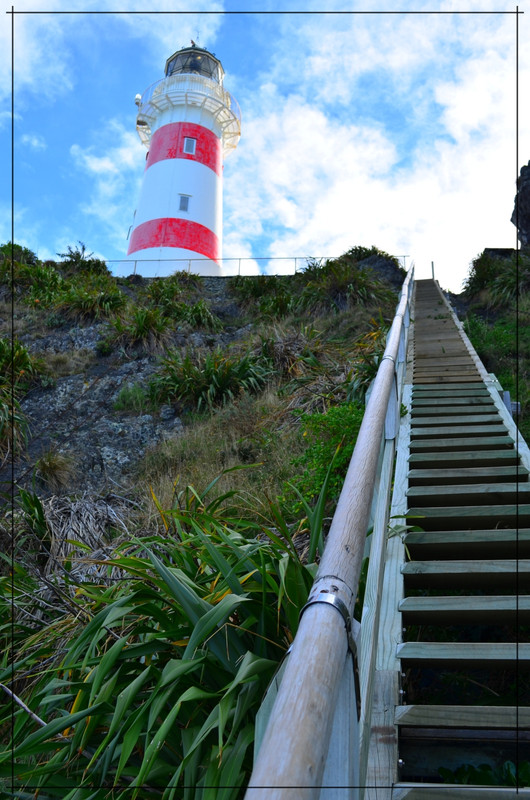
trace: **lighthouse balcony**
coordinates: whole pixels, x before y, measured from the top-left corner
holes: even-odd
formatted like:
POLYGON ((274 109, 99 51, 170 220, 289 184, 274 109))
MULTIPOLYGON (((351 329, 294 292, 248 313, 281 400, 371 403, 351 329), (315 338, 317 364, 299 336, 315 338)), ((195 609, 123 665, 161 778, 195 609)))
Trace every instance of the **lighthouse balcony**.
POLYGON ((210 120, 218 130, 223 139, 224 156, 236 147, 240 136, 241 128, 241 113, 238 103, 232 95, 216 82, 202 76, 177 74, 159 80, 145 91, 138 104, 137 129, 141 141, 149 147, 152 129, 160 115, 171 108, 183 108, 183 113, 199 115, 201 124, 207 124, 210 120))

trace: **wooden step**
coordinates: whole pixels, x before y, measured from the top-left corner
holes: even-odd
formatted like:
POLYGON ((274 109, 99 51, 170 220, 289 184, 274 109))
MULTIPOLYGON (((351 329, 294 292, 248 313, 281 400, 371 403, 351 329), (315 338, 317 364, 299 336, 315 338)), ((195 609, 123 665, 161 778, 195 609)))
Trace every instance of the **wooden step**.
POLYGON ((517 800, 517 798, 530 798, 530 789, 525 788, 505 787, 493 786, 444 784, 436 783, 415 783, 400 782, 393 785, 391 800, 517 800))
POLYGON ((406 588, 418 588, 422 587, 443 588, 447 591, 464 587, 487 587, 494 584, 496 588, 503 587, 510 592, 523 592, 530 584, 530 559, 485 559, 479 560, 412 561, 402 564, 401 573, 404 577, 406 588))
MULTIPOLYGON (((481 668, 503 668, 516 667, 520 673, 523 669, 526 673, 530 667, 530 644, 525 643, 471 642, 454 643, 424 642, 407 642, 397 645, 396 656, 401 659, 402 670, 414 667, 425 666, 431 669, 457 666, 461 668, 480 665, 481 668)), ((437 727, 432 718, 429 727, 437 727)), ((512 725, 504 725, 500 727, 512 727, 512 725)))
POLYGON ((496 407, 489 394, 482 396, 473 395, 465 397, 456 397, 452 396, 442 397, 437 396, 429 397, 414 397, 412 411, 413 415, 419 413, 428 413, 429 409, 435 410, 442 409, 444 413, 460 413, 462 409, 471 408, 478 411, 478 409, 492 409, 496 407))
MULTIPOLYGON (((454 382, 466 380, 465 379, 468 374, 470 383, 476 381, 478 372, 469 370, 468 372, 464 371, 458 371, 456 374, 453 370, 445 376, 443 376, 448 385, 454 382)), ((414 373, 414 379, 423 379, 423 382, 427 383, 431 380, 432 383, 437 383, 443 375, 437 374, 432 376, 431 378, 427 375, 414 373)))
POLYGON ((513 529, 468 530, 417 532, 411 532, 403 535, 403 541, 412 560, 424 560, 429 559, 448 560, 452 559, 461 560, 472 556, 491 559, 502 557, 507 558, 530 558, 530 529, 513 529))
POLYGON ((527 481, 529 473, 527 469, 517 464, 507 466, 497 466, 463 467, 448 469, 410 469, 408 475, 409 486, 431 486, 435 484, 439 486, 448 486, 456 483, 461 484, 477 484, 488 482, 503 483, 509 478, 519 482, 527 481))
POLYGON ((518 455, 514 448, 506 449, 467 451, 463 450, 457 451, 448 450, 443 452, 413 452, 409 457, 409 464, 426 468, 443 468, 464 465, 476 467, 487 467, 499 465, 515 465, 519 463, 518 455))
MULTIPOLYGON (((530 708, 523 706, 468 706, 446 705, 405 705, 395 707, 395 724, 402 726, 409 726, 433 728, 437 727, 467 729, 507 729, 530 730, 530 708)), ((492 645, 488 644, 487 647, 497 647, 500 645, 492 645)))
POLYGON ((508 434, 502 435, 478 437, 463 436, 459 438, 444 438, 439 436, 438 438, 420 438, 411 440, 410 445, 411 452, 417 452, 421 451, 431 453, 442 452, 450 450, 468 450, 472 451, 481 450, 489 450, 499 448, 514 448, 514 442, 508 434))
POLYGON ((495 410, 495 413, 468 413, 460 411, 458 414, 448 415, 444 412, 439 411, 436 415, 426 414, 412 415, 411 422, 412 429, 415 430, 420 427, 460 426, 488 425, 492 423, 497 424, 503 424, 500 415, 495 410))
POLYGON ((530 504, 520 504, 499 505, 449 506, 445 507, 435 506, 411 506, 407 511, 406 515, 409 523, 425 530, 449 530, 454 526, 455 530, 465 527, 473 530, 482 529, 486 527, 530 527, 530 504))
POLYGON ((410 502, 417 506, 443 505, 444 501, 450 502, 452 506, 459 505, 463 506, 484 504, 489 506, 503 504, 530 503, 530 484, 513 481, 509 483, 493 483, 433 486, 411 486, 406 493, 410 502))
POLYGON ((444 624, 449 625, 474 623, 479 624, 511 624, 526 622, 530 619, 530 596, 524 595, 501 595, 497 596, 458 596, 406 597, 400 602, 399 607, 405 625, 415 625, 419 624, 432 625, 444 624))
POLYGON ((445 382, 440 382, 437 386, 427 385, 423 385, 419 383, 414 383, 412 389, 414 398, 424 392, 431 395, 437 391, 444 392, 450 392, 455 396, 468 396, 472 392, 478 395, 490 396, 488 390, 482 381, 478 381, 471 385, 468 383, 463 383, 459 386, 458 384, 453 384, 449 388, 445 382))
POLYGON ((489 437, 500 436, 506 433, 506 429, 503 423, 497 420, 487 425, 481 424, 456 424, 433 426, 413 426, 411 430, 411 439, 416 440, 423 437, 427 438, 436 437, 457 438, 465 436, 469 438, 474 436, 484 438, 489 437))
POLYGON ((443 417, 444 422, 440 424, 450 424, 456 419, 463 416, 480 416, 479 422, 486 421, 490 421, 489 417, 495 413, 497 421, 500 417, 494 404, 485 402, 480 404, 475 403, 471 404, 441 404, 433 405, 432 403, 419 405, 414 404, 411 411, 411 418, 412 424, 429 424, 428 419, 433 419, 435 422, 443 417))

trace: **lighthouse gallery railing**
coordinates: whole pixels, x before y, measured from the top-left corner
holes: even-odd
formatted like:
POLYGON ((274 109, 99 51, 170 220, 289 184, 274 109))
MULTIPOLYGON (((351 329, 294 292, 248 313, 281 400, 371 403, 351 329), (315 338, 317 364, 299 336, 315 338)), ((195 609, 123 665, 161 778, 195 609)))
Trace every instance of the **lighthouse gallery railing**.
POLYGON ((255 765, 244 800, 290 800, 302 796, 306 800, 319 798, 323 788, 325 800, 336 797, 357 798, 367 756, 367 735, 360 743, 356 709, 361 700, 354 674, 357 624, 352 620, 376 483, 380 494, 388 492, 392 477, 392 462, 399 421, 400 399, 404 372, 413 271, 412 267, 404 282, 394 320, 387 338, 387 345, 376 376, 315 581, 301 616, 298 631, 283 668, 283 674, 263 735, 257 734, 255 765), (386 476, 378 475, 379 465, 387 463, 386 476))

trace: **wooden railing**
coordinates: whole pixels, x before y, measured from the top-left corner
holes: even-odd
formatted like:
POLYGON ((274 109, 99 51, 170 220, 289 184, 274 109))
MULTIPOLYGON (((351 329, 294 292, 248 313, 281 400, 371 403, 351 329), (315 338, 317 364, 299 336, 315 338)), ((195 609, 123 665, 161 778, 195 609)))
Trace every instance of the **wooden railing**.
POLYGON ((360 626, 352 620, 370 518, 386 533, 389 493, 391 484, 394 440, 399 426, 400 398, 404 370, 409 318, 409 306, 413 277, 412 268, 405 279, 395 317, 388 335, 386 348, 373 385, 318 571, 307 603, 302 612, 297 633, 281 673, 270 690, 271 696, 278 692, 272 705, 270 696, 264 707, 272 707, 263 735, 257 735, 254 770, 245 796, 246 800, 312 800, 323 796, 326 800, 356 798, 364 770, 365 755, 360 737, 357 710, 361 700, 357 684, 355 651, 360 626))

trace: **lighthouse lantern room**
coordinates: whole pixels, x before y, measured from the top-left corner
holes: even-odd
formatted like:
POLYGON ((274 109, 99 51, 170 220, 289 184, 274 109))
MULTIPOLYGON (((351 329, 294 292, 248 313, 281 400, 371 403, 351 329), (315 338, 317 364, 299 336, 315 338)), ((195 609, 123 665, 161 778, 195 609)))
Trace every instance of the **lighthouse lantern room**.
POLYGON ((224 71, 220 61, 211 53, 193 44, 167 58, 164 77, 136 98, 138 110, 136 127, 141 140, 148 149, 140 197, 129 239, 128 254, 118 270, 124 275, 135 273, 146 277, 167 276, 178 270, 189 270, 200 275, 222 275, 222 177, 224 157, 237 146, 242 128, 238 103, 223 87, 224 71))

